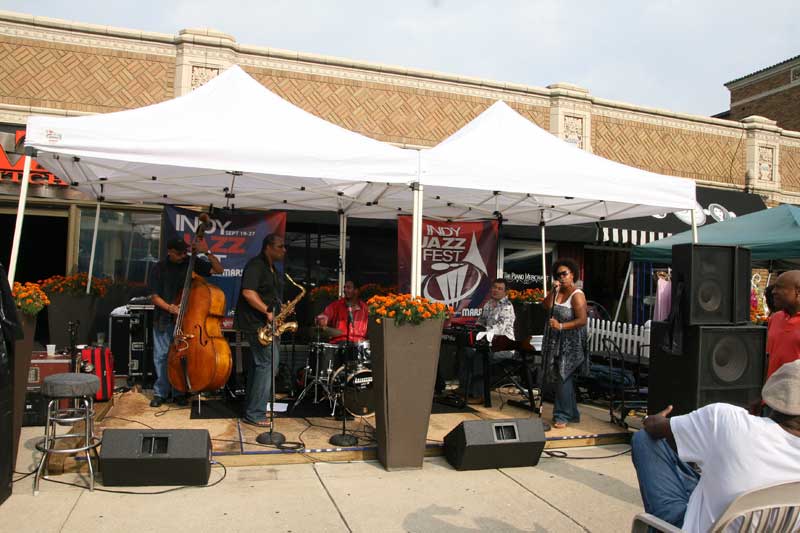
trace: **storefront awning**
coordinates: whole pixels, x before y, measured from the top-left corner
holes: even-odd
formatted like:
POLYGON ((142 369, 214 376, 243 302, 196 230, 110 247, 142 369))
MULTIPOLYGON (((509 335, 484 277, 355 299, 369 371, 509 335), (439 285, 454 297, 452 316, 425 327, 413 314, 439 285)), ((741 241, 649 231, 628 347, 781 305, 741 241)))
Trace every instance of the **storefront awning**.
MULTIPOLYGON (((628 245, 642 245, 691 229, 691 212, 687 210, 675 213, 634 218, 618 221, 604 222, 600 224, 599 240, 604 243, 628 245)), ((765 209, 766 206, 759 195, 739 191, 698 186, 696 190, 697 205, 695 209, 696 226, 701 227, 765 209)))

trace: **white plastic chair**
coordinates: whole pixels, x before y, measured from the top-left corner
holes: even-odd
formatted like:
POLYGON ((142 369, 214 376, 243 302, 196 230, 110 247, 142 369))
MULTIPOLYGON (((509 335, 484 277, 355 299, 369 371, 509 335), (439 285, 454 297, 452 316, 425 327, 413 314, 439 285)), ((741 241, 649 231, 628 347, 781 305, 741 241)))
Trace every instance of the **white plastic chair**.
MULTIPOLYGON (((730 531, 754 533, 768 532, 773 533, 780 533, 800 531, 800 481, 772 485, 743 493, 734 500, 708 533, 722 533, 731 525, 730 531)), ((682 530, 648 513, 640 513, 633 520, 631 533, 646 533, 649 527, 667 533, 680 533, 682 530)))

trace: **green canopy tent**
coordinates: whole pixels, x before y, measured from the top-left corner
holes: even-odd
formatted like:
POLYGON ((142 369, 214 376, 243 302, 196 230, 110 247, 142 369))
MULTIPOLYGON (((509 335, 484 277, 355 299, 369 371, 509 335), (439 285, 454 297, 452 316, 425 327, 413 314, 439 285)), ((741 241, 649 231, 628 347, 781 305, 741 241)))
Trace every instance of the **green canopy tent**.
MULTIPOLYGON (((759 211, 707 226, 699 227, 696 243, 714 245, 742 246, 751 249, 753 266, 773 270, 784 270, 800 268, 800 208, 792 205, 783 205, 778 207, 759 211)), ((631 261, 614 318, 617 321, 633 262, 649 262, 659 264, 672 264, 672 246, 693 242, 691 230, 678 234, 643 245, 634 247, 631 252, 631 261)))
MULTIPOLYGON (((702 244, 715 245, 743 246, 750 249, 754 265, 768 267, 778 262, 800 259, 800 207, 789 205, 783 205, 778 207, 759 211, 707 226, 698 228, 698 242, 702 244)), ((632 248, 631 261, 671 264, 672 245, 692 242, 692 234, 690 230, 667 238, 632 248)), ((796 267, 797 261, 792 262, 796 267)))

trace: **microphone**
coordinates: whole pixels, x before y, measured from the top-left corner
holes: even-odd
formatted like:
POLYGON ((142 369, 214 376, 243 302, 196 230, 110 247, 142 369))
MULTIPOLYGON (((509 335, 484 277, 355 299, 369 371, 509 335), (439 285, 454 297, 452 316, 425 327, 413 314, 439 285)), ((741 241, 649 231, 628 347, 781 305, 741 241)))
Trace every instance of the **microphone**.
POLYGON ((347 308, 348 310, 348 320, 350 324, 354 323, 354 320, 352 308, 349 304, 347 308))

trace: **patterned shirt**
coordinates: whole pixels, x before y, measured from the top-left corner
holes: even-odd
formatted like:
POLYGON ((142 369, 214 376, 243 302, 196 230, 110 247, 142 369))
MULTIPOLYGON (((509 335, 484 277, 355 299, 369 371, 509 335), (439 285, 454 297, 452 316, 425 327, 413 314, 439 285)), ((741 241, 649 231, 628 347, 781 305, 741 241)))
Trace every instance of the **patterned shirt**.
POLYGON ((477 324, 486 328, 487 332, 491 332, 495 335, 503 335, 511 340, 515 340, 514 330, 515 316, 513 305, 507 297, 505 297, 499 301, 491 299, 483 306, 481 317, 477 320, 477 324))

